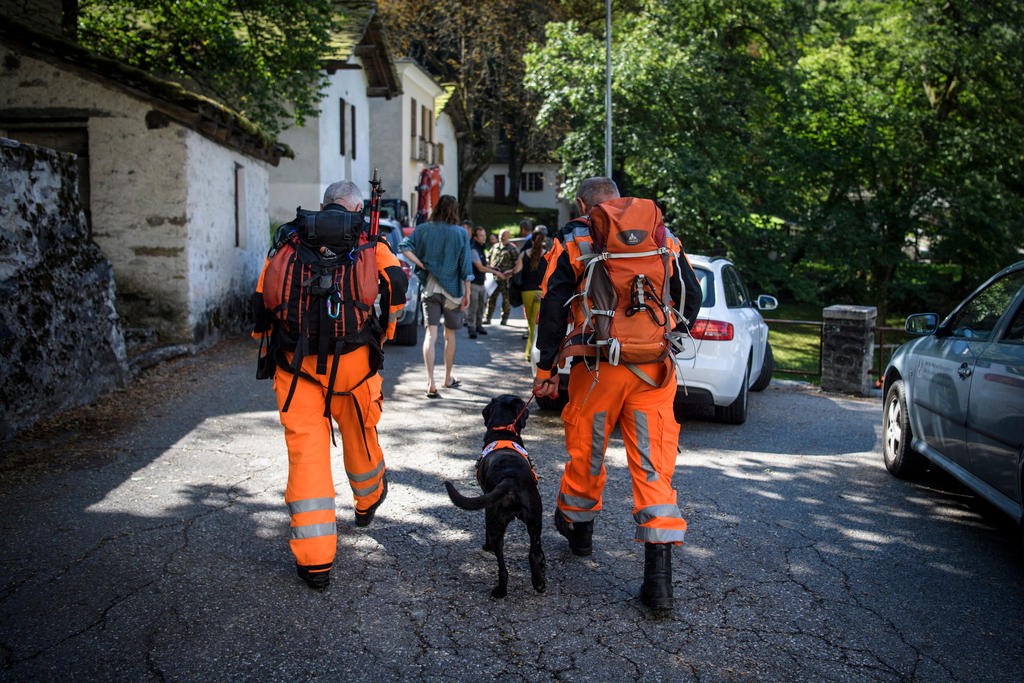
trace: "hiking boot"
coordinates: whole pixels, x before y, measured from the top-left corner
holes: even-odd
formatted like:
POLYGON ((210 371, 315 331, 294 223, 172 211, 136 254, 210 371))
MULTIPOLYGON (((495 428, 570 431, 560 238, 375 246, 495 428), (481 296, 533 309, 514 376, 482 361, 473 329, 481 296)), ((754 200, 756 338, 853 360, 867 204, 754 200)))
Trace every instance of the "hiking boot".
POLYGON ((355 523, 357 527, 367 527, 371 522, 377 509, 385 499, 388 491, 388 485, 386 475, 382 479, 382 491, 379 499, 366 510, 364 511, 355 510, 355 523))
POLYGON ((490 325, 491 323, 491 317, 489 314, 482 322, 483 325, 490 325))
POLYGON ((501 319, 500 324, 503 325, 507 326, 508 324, 508 317, 504 315, 501 319))
POLYGON ((478 335, 476 330, 472 329, 471 329, 468 335, 470 339, 476 339, 478 335))
POLYGON ((673 592, 671 566, 671 559, 672 543, 644 543, 645 557, 644 576, 640 594, 640 600, 644 605, 653 610, 670 610, 673 605, 673 592))
POLYGON ((298 576, 311 588, 318 591, 323 591, 328 587, 330 578, 330 567, 318 571, 314 571, 309 568, 296 564, 298 576))
POLYGON ((486 330, 485 330, 481 327, 477 327, 476 330, 477 334, 482 335, 486 335, 488 334, 486 330))
POLYGON ((578 556, 589 556, 592 552, 592 539, 593 521, 583 522, 570 522, 560 510, 556 508, 554 515, 554 519, 556 530, 567 539, 571 552, 578 556))

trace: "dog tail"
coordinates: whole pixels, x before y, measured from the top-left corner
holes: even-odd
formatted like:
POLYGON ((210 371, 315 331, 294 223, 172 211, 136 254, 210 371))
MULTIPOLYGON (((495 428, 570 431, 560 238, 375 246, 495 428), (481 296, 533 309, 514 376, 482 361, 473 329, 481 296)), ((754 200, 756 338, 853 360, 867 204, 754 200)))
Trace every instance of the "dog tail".
POLYGON ((477 497, 467 497, 458 492, 452 483, 446 480, 444 484, 449 496, 454 504, 458 507, 467 510, 478 510, 483 509, 495 501, 506 495, 513 490, 515 484, 515 480, 511 478, 505 478, 497 486, 488 493, 477 497))

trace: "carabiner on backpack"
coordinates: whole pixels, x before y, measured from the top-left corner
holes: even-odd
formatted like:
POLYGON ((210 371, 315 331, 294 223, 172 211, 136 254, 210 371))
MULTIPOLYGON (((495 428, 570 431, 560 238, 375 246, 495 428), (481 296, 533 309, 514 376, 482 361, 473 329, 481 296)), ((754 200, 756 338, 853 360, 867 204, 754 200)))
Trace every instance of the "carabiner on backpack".
POLYGON ((341 294, 336 290, 331 292, 326 299, 327 313, 332 319, 336 319, 340 315, 342 304, 341 294))

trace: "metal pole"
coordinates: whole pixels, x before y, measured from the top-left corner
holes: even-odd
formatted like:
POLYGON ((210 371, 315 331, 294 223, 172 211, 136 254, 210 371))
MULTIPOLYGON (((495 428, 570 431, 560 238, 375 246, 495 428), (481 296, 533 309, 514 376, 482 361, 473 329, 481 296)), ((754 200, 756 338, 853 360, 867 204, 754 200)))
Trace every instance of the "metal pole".
POLYGON ((605 111, 606 115, 605 128, 605 176, 612 177, 612 102, 611 92, 612 84, 611 55, 611 0, 606 0, 606 78, 605 111))

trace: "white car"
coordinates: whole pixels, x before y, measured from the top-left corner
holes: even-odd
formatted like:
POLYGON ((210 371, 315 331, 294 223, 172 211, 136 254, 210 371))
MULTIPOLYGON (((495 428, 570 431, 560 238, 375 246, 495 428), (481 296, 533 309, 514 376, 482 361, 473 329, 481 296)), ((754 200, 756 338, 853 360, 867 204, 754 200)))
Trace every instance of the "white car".
MULTIPOLYGON (((675 404, 678 414, 682 414, 689 405, 713 405, 716 419, 738 425, 746 420, 748 405, 748 391, 762 391, 770 383, 774 367, 774 360, 768 338, 768 328, 761 315, 760 310, 774 310, 778 304, 774 296, 760 295, 752 301, 734 264, 726 258, 712 258, 690 254, 689 259, 703 291, 702 305, 682 351, 675 357, 678 386, 675 404)), ((538 398, 538 404, 544 409, 560 409, 567 400, 569 362, 560 371, 560 391, 557 399, 538 398)), ((539 354, 535 345, 532 351, 533 371, 539 354)))
POLYGON ((748 391, 761 391, 769 385, 774 368, 774 359, 768 339, 768 328, 759 311, 776 309, 778 304, 775 297, 763 294, 752 300, 734 264, 726 258, 711 258, 692 254, 688 257, 703 291, 702 304, 683 351, 677 354, 677 378, 679 385, 676 401, 677 408, 683 409, 689 405, 713 405, 716 419, 738 425, 746 420, 748 407, 748 391))

